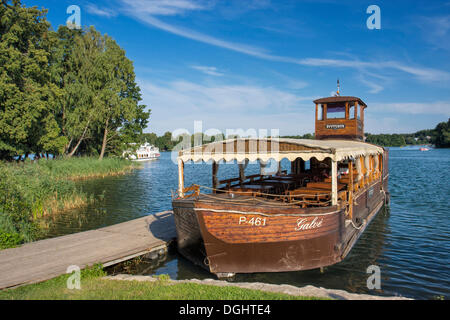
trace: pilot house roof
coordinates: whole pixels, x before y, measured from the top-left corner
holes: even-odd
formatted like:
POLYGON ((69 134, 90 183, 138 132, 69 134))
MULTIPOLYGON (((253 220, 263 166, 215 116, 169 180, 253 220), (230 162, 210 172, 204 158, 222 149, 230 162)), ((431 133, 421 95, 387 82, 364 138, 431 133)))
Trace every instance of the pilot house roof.
POLYGON ((247 160, 252 161, 261 160, 265 162, 271 159, 279 161, 285 158, 291 161, 300 158, 307 161, 314 157, 322 162, 325 158, 330 158, 335 161, 341 161, 350 158, 355 158, 361 156, 382 154, 384 150, 382 147, 358 141, 329 140, 292 139, 278 138, 266 138, 262 139, 250 138, 239 138, 216 142, 180 151, 178 159, 184 162, 191 161, 208 161, 212 160, 218 162, 222 160, 229 161, 236 160, 240 162, 247 160))
POLYGON ((337 103, 342 102, 357 102, 365 107, 367 107, 367 106, 360 98, 351 96, 333 96, 335 97, 330 97, 318 99, 314 101, 314 103, 319 104, 337 103))

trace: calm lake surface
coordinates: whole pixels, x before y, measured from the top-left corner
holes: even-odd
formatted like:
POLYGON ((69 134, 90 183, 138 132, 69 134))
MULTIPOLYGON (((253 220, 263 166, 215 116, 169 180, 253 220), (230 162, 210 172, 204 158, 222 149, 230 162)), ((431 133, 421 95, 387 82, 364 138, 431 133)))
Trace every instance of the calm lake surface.
MULTIPOLYGON (((233 281, 260 282, 300 286, 311 285, 334 289, 342 289, 350 292, 386 295, 398 295, 420 299, 450 298, 450 176, 450 149, 433 149, 427 152, 420 152, 417 147, 390 148, 390 180, 391 204, 389 208, 381 210, 344 261, 325 269, 323 274, 318 270, 269 274, 237 275, 233 281), (367 285, 367 268, 372 265, 379 266, 381 271, 381 290, 368 290, 367 285)), ((171 209, 171 191, 177 188, 177 167, 171 160, 171 153, 162 153, 160 160, 146 163, 143 168, 128 175, 79 182, 85 191, 100 200, 85 208, 47 218, 49 236, 53 237, 108 226, 155 213, 171 209)), ((172 279, 212 278, 212 275, 181 257, 175 251, 157 265, 142 261, 127 269, 131 274, 169 274, 172 279)), ((186 186, 195 183, 211 187, 211 166, 207 164, 187 164, 185 170, 186 186)), ((220 165, 219 178, 238 177, 237 165, 220 165)), ((247 169, 246 174, 257 173, 259 166, 251 163, 247 169)), ((290 163, 284 162, 283 167, 288 168, 290 163)))

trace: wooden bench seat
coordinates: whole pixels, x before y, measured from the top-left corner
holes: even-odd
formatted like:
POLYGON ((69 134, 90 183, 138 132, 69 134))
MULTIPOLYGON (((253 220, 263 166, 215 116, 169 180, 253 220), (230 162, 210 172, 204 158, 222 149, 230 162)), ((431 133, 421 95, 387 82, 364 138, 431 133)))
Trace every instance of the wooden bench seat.
MULTIPOLYGON (((344 176, 346 177, 342 177, 338 180, 339 182, 340 183, 345 184, 349 184, 350 182, 350 177, 344 176)), ((330 183, 332 182, 332 178, 326 178, 325 177, 324 182, 330 183)))
MULTIPOLYGON (((311 182, 307 184, 307 188, 321 189, 326 190, 332 190, 332 184, 327 182, 311 182)), ((338 191, 341 190, 345 189, 346 185, 346 184, 339 183, 338 185, 337 183, 338 191)))

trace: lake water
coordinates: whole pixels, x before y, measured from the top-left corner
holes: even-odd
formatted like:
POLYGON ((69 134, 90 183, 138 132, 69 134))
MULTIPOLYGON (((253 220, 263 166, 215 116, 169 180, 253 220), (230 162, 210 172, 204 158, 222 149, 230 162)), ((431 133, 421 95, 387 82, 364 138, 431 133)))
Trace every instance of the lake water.
MULTIPOLYGON (((391 202, 390 207, 382 210, 372 222, 344 261, 325 269, 323 273, 318 270, 269 274, 238 274, 232 281, 261 282, 301 286, 310 285, 346 290, 350 292, 386 295, 398 295, 421 299, 450 298, 450 200, 450 149, 433 149, 427 152, 421 152, 416 148, 390 148, 390 182, 391 202), (368 290, 367 285, 367 268, 372 265, 379 266, 381 271, 381 290, 368 290)), ((47 218, 50 236, 58 236, 103 227, 171 209, 171 191, 177 189, 177 166, 172 162, 170 153, 162 153, 161 159, 144 164, 144 168, 127 175, 80 182, 84 190, 100 200, 85 208, 47 218)), ((144 261, 127 268, 131 274, 168 274, 174 279, 209 278, 213 276, 181 257, 175 251, 157 265, 144 261)), ((187 164, 185 169, 186 187, 194 182, 211 187, 211 166, 207 164, 187 164)), ((238 176, 237 165, 220 165, 219 178, 238 176)), ((258 172, 258 164, 250 164, 246 172, 250 174, 258 172)), ((287 169, 290 163, 284 162, 283 167, 287 169)))

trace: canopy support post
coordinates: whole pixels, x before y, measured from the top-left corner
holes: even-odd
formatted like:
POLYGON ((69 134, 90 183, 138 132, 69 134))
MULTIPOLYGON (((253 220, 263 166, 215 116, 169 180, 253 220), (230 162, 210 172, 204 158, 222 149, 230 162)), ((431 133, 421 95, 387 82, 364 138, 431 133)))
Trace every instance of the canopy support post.
POLYGON ((337 205, 337 201, 338 197, 337 192, 337 161, 333 160, 332 161, 332 206, 333 206, 337 205))
POLYGON ((218 175, 219 164, 215 161, 213 161, 212 166, 212 184, 213 192, 215 195, 218 185, 218 180, 217 173, 218 175))
POLYGON ((281 161, 278 161, 277 165, 278 167, 276 175, 279 176, 283 173, 282 172, 281 161))
POLYGON ((184 163, 180 158, 178 161, 178 180, 179 184, 178 189, 178 193, 180 198, 184 198, 184 163))
POLYGON ((349 218, 352 219, 353 217, 353 189, 354 191, 353 182, 353 160, 351 159, 350 158, 348 162, 349 174, 349 178, 350 176, 349 183, 349 197, 348 195, 349 203, 349 218))
POLYGON ((239 169, 239 181, 241 186, 243 185, 246 179, 245 170, 247 168, 248 164, 248 160, 247 159, 242 163, 238 163, 239 169))

